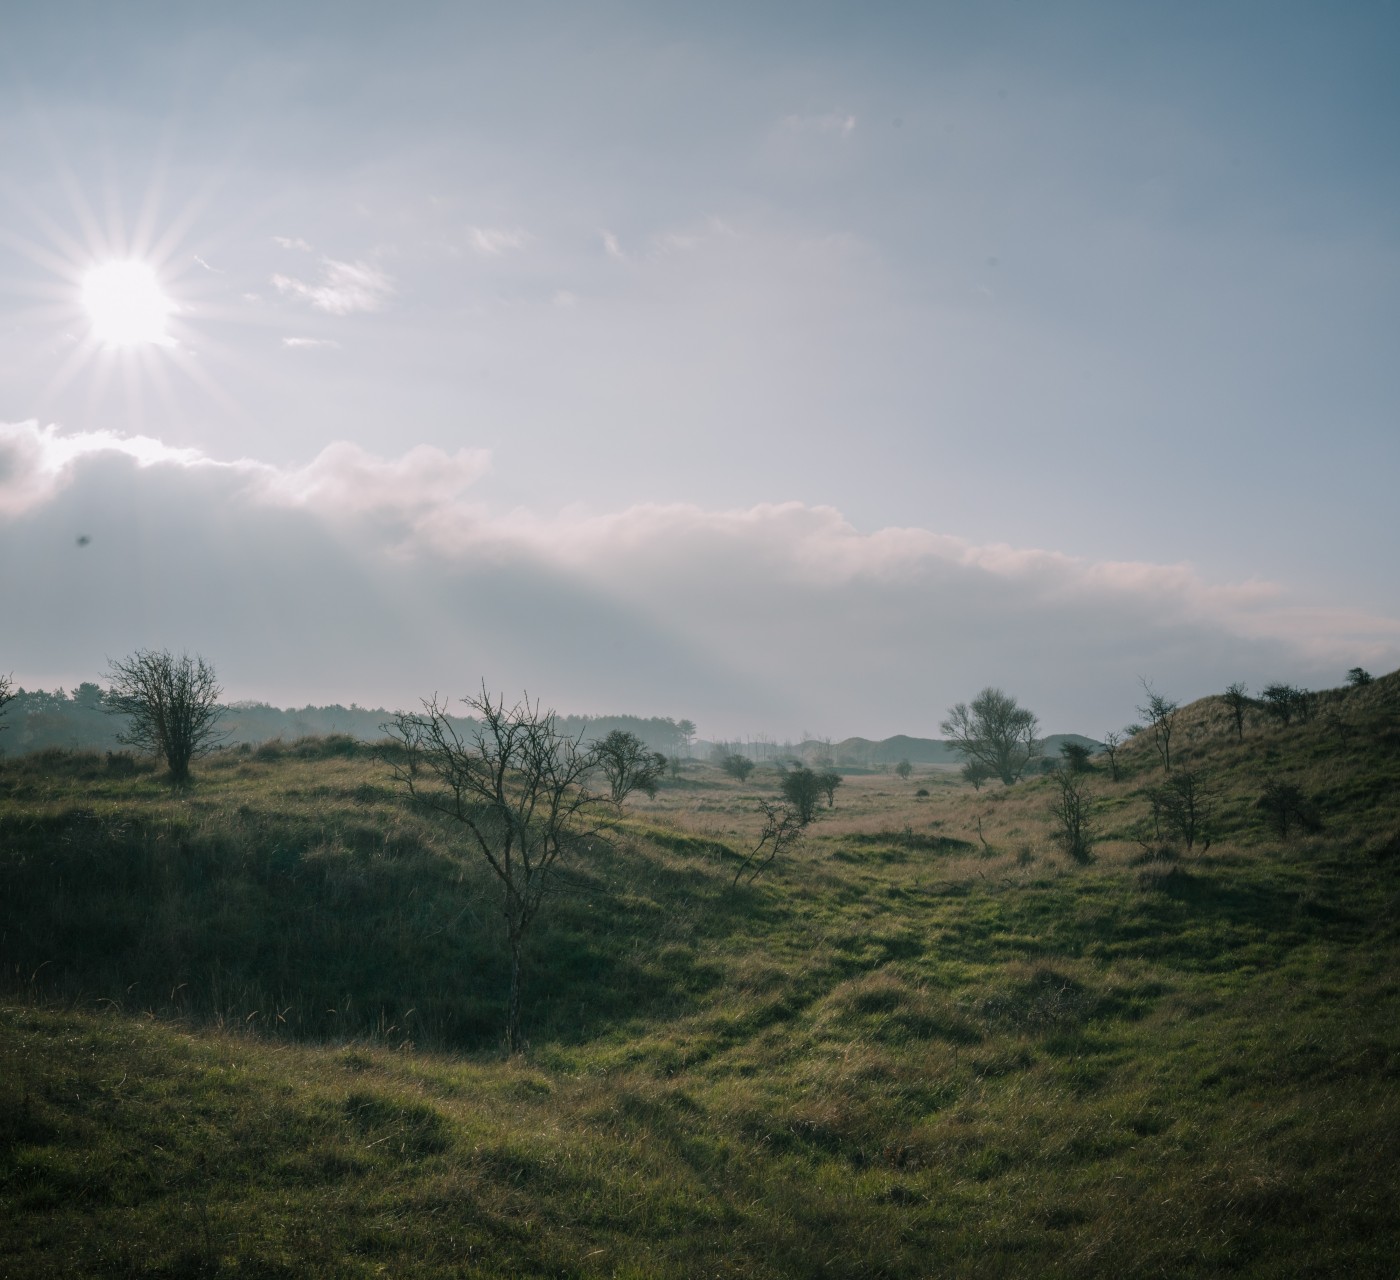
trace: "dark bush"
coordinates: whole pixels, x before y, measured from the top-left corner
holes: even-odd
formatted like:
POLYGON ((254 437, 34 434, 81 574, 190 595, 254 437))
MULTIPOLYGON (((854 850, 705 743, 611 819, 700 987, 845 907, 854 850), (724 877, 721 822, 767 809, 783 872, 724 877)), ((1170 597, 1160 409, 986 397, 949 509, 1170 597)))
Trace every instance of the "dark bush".
POLYGON ((1321 829, 1322 824, 1316 806, 1297 784, 1279 779, 1270 779, 1254 806, 1267 826, 1278 836, 1285 839, 1294 831, 1315 832, 1321 829))

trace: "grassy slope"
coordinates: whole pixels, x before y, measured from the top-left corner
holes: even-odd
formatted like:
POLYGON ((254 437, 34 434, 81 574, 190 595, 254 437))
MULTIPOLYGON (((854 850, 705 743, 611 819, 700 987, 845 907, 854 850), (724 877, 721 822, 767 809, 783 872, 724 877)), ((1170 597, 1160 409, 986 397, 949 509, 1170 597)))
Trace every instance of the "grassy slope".
POLYGON ((633 807, 624 832, 540 918, 526 994, 531 1053, 508 1061, 497 1050, 505 979, 492 884, 455 859, 450 835, 403 811, 374 761, 357 754, 232 755, 208 764, 191 794, 172 798, 153 775, 113 776, 96 760, 11 761, 0 780, 0 1275, 537 1275, 564 1276, 1391 1275, 1400 1245, 1400 935, 1400 679, 1334 698, 1311 724, 1283 731, 1253 724, 1237 746, 1215 701, 1185 709, 1177 734, 1185 765, 1209 767, 1223 795, 1211 850, 1145 866, 1130 833, 1159 774, 1137 742, 1123 783, 1096 778, 1105 838, 1092 867, 1069 866, 1048 842, 1046 782, 973 793, 944 775, 850 778, 800 854, 756 885, 730 892, 731 854, 751 832, 754 784, 684 784, 633 807), (1249 806, 1270 773, 1296 780, 1320 802, 1324 832, 1280 843, 1258 828, 1249 806))

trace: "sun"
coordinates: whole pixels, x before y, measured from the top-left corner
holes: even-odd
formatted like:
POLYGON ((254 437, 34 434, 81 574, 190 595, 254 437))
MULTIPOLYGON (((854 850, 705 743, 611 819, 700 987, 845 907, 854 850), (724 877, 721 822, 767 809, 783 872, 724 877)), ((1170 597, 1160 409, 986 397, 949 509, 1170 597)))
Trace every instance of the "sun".
POLYGON ((0 225, 0 246, 14 249, 36 269, 17 282, 34 300, 25 311, 25 332, 34 332, 35 373, 45 379, 38 396, 39 413, 68 424, 106 430, 115 417, 129 430, 156 437, 166 422, 190 420, 190 392, 236 416, 242 415, 238 399, 220 375, 240 361, 236 349, 220 339, 210 322, 242 322, 250 316, 246 303, 257 299, 237 287, 217 262, 230 233, 216 225, 205 228, 198 243, 189 239, 205 212, 209 193, 194 192, 186 202, 166 208, 160 170, 138 196, 133 217, 131 194, 110 183, 96 207, 62 156, 54 156, 56 181, 67 190, 69 209, 49 209, 16 192, 3 191, 28 217, 30 228, 0 225))
POLYGON ((136 347, 149 344, 169 347, 174 342, 167 331, 167 321, 177 308, 163 290, 155 270, 142 260, 108 261, 92 268, 82 277, 81 294, 94 337, 106 347, 136 347))

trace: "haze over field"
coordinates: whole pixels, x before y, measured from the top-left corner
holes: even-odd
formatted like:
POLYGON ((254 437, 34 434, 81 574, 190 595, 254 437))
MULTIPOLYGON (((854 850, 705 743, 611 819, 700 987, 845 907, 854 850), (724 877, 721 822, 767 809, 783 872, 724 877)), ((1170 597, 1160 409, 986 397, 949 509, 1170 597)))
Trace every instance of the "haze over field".
POLYGON ((0 669, 28 688, 78 685, 139 645, 203 652, 234 698, 404 706, 433 691, 527 688, 563 710, 691 717, 705 737, 936 734, 947 707, 991 683, 1009 688, 1053 730, 1099 734, 1132 718, 1140 674, 1185 701, 1241 681, 1336 685, 1350 666, 1400 666, 1400 581, 1394 572, 1400 340, 1400 88, 1393 75, 1400 21, 1390 7, 1018 5, 589 6, 112 6, 54 3, 6 14, 0 60, 0 669))

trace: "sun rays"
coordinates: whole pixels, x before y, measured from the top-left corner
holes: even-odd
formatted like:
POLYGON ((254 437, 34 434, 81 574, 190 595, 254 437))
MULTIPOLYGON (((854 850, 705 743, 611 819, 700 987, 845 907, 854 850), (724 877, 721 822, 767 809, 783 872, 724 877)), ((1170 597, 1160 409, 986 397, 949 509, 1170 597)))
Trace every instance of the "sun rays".
POLYGON ((226 408, 232 407, 229 392, 211 372, 209 355, 221 363, 238 358, 212 339, 209 323, 230 309, 217 298, 216 274, 206 261, 210 249, 187 242, 210 192, 200 190, 172 209, 165 195, 161 164, 147 183, 125 192, 110 178, 96 205, 66 165, 54 155, 53 180, 62 200, 44 202, 34 193, 12 189, 2 192, 21 217, 0 228, 0 237, 46 275, 21 286, 30 300, 15 316, 40 342, 47 358, 38 413, 58 413, 72 425, 121 425, 136 431, 158 430, 171 420, 189 416, 177 391, 181 381, 226 408), (80 417, 75 414, 74 391, 86 402, 80 417), (127 204, 135 194, 135 218, 127 220, 127 204), (66 213, 54 211, 54 203, 67 205, 66 213))

